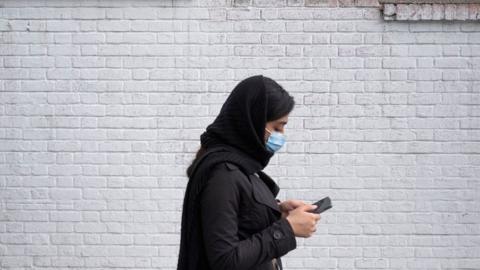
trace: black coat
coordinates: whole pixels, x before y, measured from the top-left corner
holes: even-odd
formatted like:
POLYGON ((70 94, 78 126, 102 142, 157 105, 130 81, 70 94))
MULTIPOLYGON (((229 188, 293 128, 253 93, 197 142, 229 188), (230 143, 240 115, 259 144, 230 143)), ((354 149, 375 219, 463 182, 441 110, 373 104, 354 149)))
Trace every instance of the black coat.
POLYGON ((211 176, 200 196, 201 228, 205 253, 210 269, 221 270, 273 270, 272 259, 276 257, 281 269, 281 261, 279 257, 296 248, 296 240, 292 228, 287 220, 281 217, 281 213, 275 197, 279 189, 275 182, 264 173, 245 175, 234 163, 224 162, 217 165, 213 168, 211 176))

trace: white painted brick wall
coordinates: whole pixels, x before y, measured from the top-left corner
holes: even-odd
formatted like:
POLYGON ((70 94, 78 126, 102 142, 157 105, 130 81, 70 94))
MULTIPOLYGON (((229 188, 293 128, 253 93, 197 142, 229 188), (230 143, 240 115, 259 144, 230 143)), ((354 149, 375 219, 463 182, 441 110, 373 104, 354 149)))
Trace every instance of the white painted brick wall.
POLYGON ((287 127, 288 144, 272 160, 266 171, 277 180, 282 189, 279 197, 313 201, 327 195, 333 199, 334 208, 323 215, 316 235, 308 239, 298 238, 298 248, 285 256, 284 269, 480 269, 480 23, 464 21, 384 21, 379 8, 365 1, 343 7, 334 6, 332 1, 227 1, 223 0, 141 1, 64 1, 2 0, 0 4, 0 269, 176 269, 183 193, 187 180, 184 173, 199 145, 199 136, 216 115, 228 94, 239 81, 250 75, 263 74, 279 81, 295 98, 297 104, 287 127))

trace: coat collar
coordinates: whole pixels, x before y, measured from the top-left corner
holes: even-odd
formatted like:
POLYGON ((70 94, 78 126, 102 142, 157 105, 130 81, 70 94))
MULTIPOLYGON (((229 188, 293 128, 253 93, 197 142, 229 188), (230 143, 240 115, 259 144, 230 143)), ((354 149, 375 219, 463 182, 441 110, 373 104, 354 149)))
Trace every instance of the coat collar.
POLYGON ((280 189, 279 187, 273 179, 265 173, 261 171, 258 171, 259 178, 265 183, 274 196, 275 198, 278 194, 280 189))
POLYGON ((282 213, 281 212, 280 208, 275 198, 279 192, 279 188, 277 184, 267 175, 259 170, 258 176, 254 174, 248 175, 251 181, 253 186, 253 196, 258 202, 263 204, 274 210, 278 213, 282 213))
MULTIPOLYGON (((262 171, 257 171, 257 173, 250 174, 246 174, 252 184, 253 190, 253 196, 256 201, 267 206, 272 209, 276 211, 277 215, 281 214, 280 208, 276 199, 275 199, 278 194, 280 189, 274 180, 262 171)), ((230 170, 236 170, 240 168, 237 165, 230 162, 226 162, 225 165, 230 170)))

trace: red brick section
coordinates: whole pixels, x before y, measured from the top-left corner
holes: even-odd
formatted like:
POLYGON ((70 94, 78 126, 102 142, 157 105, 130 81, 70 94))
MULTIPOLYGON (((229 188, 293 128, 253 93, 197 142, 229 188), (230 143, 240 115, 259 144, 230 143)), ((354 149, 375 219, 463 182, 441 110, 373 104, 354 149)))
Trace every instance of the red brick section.
POLYGON ((267 7, 295 6, 316 7, 377 7, 382 11, 384 20, 480 20, 480 0, 233 0, 233 6, 242 7, 248 6, 267 7))
POLYGON ((384 20, 480 20, 480 0, 232 0, 233 6, 242 7, 252 6, 261 7, 276 7, 289 6, 296 7, 300 6, 311 7, 372 7, 379 8, 383 13, 384 20))
POLYGON ((384 3, 382 8, 384 20, 480 20, 480 4, 430 4, 426 3, 418 4, 406 4, 384 3))
POLYGON ((233 5, 239 7, 251 6, 264 7, 300 6, 311 7, 375 7, 380 9, 383 13, 384 20, 476 20, 480 20, 480 0, 233 0, 233 5))
POLYGON ((299 7, 297 6, 314 7, 380 7, 378 0, 233 0, 233 6, 240 7, 254 6, 257 7, 273 7, 292 6, 299 7))

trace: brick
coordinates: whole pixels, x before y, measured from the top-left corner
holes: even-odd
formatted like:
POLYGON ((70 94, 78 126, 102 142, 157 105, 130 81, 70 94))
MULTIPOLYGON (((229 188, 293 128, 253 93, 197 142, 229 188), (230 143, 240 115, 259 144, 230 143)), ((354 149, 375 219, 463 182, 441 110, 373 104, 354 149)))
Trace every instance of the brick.
POLYGON ((386 68, 415 68, 416 66, 416 60, 413 58, 384 58, 383 61, 383 67, 386 68))
POLYGON ((143 19, 141 20, 155 19, 157 18, 156 9, 148 8, 127 8, 123 9, 123 18, 128 19, 143 19))
POLYGON ((337 47, 328 45, 317 45, 315 46, 305 46, 304 48, 304 52, 305 56, 336 56, 337 54, 337 47))
POLYGON ((297 44, 311 44, 312 42, 312 38, 310 35, 296 34, 280 34, 279 37, 279 41, 280 43, 297 44))
POLYGON ((469 64, 469 62, 467 58, 461 58, 447 57, 449 58, 445 58, 435 59, 435 65, 436 67, 445 68, 467 68, 469 64))
POLYGON ((307 32, 333 32, 337 30, 337 23, 332 21, 333 22, 325 21, 327 22, 319 21, 314 21, 312 22, 308 21, 304 23, 304 31, 307 32))
POLYGON ((53 199, 80 199, 81 197, 81 191, 78 189, 51 189, 50 193, 50 197, 53 199))
POLYGON ((260 19, 261 11, 257 9, 231 9, 233 10, 228 10, 226 16, 228 20, 247 20, 260 19))
POLYGON ((396 14, 396 5, 394 4, 384 4, 383 9, 383 11, 384 15, 388 16, 392 16, 396 14))
POLYGON ((76 8, 71 10, 71 18, 74 19, 89 19, 87 20, 96 19, 103 19, 106 17, 105 13, 106 15, 105 9, 99 8, 76 8))
POLYGON ((439 56, 442 54, 441 50, 442 49, 437 46, 427 45, 418 45, 414 46, 409 46, 408 51, 408 55, 411 56, 439 56))
POLYGON ((384 33, 383 36, 383 43, 386 44, 392 44, 411 43, 415 43, 415 36, 410 33, 384 33))
POLYGON ((245 43, 252 44, 256 44, 260 43, 261 37, 261 35, 256 33, 250 34, 240 33, 242 34, 233 33, 227 35, 227 41, 228 43, 239 44, 245 43))
POLYGON ((120 31, 128 31, 130 28, 130 21, 124 20, 109 20, 107 21, 98 21, 97 26, 99 31, 103 32, 104 31, 113 31, 111 32, 120 31))
POLYGON ((331 43, 334 44, 357 44, 362 43, 363 38, 361 34, 332 34, 331 37, 331 43))
POLYGON ((98 55, 110 56, 125 55, 129 55, 131 51, 132 50, 130 46, 126 45, 100 45, 98 48, 98 55))
POLYGON ((358 56, 386 56, 390 54, 390 48, 386 46, 382 45, 370 45, 366 46, 359 46, 355 48, 355 55, 358 56))
POLYGON ((251 0, 253 1, 253 5, 260 7, 280 7, 284 5, 284 1, 266 0, 251 0))
POLYGON ((337 1, 331 0, 305 0, 305 6, 310 7, 333 7, 337 6, 337 1))
POLYGON ((46 26, 47 31, 66 32, 68 32, 73 31, 71 32, 79 31, 79 23, 75 21, 63 21, 57 20, 59 21, 53 20, 48 20, 46 26))

